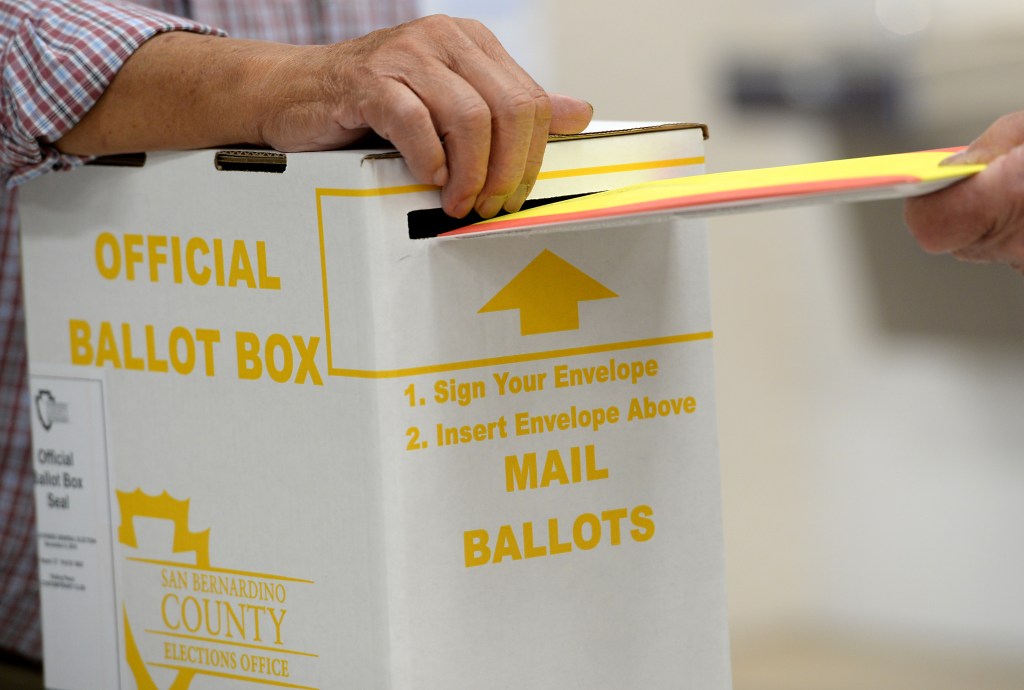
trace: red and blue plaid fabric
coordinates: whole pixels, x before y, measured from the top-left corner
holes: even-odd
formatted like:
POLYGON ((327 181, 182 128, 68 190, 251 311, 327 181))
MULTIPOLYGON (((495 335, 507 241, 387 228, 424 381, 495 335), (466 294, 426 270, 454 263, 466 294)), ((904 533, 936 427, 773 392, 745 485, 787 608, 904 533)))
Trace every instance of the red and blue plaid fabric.
POLYGON ((32 658, 40 657, 39 603, 34 522, 34 479, 30 457, 29 404, 21 290, 15 186, 43 173, 74 168, 86 161, 78 157, 62 155, 52 144, 76 124, 98 99, 123 64, 139 46, 157 33, 173 30, 209 32, 214 25, 234 36, 301 44, 338 42, 414 18, 414 0, 142 0, 137 3, 76 0, 0 0, 0 454, 0 649, 32 658))
POLYGON ((26 358, 16 214, 14 208, 14 192, 0 196, 0 647, 31 657, 38 656, 40 643, 38 616, 39 599, 36 566, 36 546, 34 524, 34 481, 30 453, 26 358))

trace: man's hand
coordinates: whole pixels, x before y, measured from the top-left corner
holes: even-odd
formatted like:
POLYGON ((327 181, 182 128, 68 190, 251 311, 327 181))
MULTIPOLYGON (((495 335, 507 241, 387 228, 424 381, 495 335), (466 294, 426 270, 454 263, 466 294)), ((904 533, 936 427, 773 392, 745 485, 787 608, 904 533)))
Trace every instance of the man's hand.
POLYGON ((969 179, 933 194, 909 199, 905 203, 905 219, 912 233, 926 251, 937 253, 947 252, 962 260, 974 262, 1003 262, 1024 273, 1024 110, 1000 118, 966 150, 948 159, 946 163, 989 163, 987 168, 969 179))
POLYGON ((536 181, 549 133, 578 133, 589 123, 593 108, 578 99, 546 93, 515 63, 491 33, 477 21, 434 16, 376 32, 356 40, 329 46, 296 46, 171 33, 152 38, 129 59, 95 107, 57 145, 62 151, 84 155, 249 143, 289 151, 325 150, 350 144, 371 129, 397 146, 417 180, 442 187, 442 204, 447 213, 460 218, 473 209, 488 218, 502 209, 518 210, 536 181))

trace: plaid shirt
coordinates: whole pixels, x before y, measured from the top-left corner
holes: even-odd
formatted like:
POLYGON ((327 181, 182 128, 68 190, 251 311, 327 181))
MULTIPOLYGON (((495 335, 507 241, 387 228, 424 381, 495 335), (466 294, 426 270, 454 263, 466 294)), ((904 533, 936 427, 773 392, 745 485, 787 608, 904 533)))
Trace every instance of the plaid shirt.
POLYGON ((128 57, 151 36, 174 29, 211 33, 209 26, 217 26, 236 36, 300 44, 338 42, 413 18, 415 0, 139 0, 136 4, 75 0, 0 0, 0 648, 32 658, 40 657, 39 603, 34 522, 34 477, 30 455, 29 408, 15 186, 45 172, 71 169, 85 162, 83 158, 63 155, 51 144, 73 127, 97 100, 128 57))

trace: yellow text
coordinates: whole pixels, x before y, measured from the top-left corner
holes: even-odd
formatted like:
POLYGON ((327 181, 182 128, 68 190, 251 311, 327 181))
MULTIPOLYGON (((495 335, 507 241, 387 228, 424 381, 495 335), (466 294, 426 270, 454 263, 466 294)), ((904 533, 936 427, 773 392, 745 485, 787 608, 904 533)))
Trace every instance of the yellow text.
POLYGON ((506 480, 506 491, 510 492, 541 488, 545 488, 553 484, 561 485, 606 479, 609 475, 607 468, 599 468, 596 461, 595 446, 588 445, 583 448, 573 447, 569 449, 569 467, 567 468, 560 451, 556 449, 547 451, 542 471, 538 471, 538 462, 537 453, 532 452, 524 453, 522 457, 511 455, 505 456, 506 480))
POLYGON ((599 513, 583 513, 573 520, 570 529, 566 530, 566 523, 557 518, 551 518, 538 530, 535 522, 525 522, 518 526, 502 525, 496 530, 477 529, 464 531, 464 552, 466 568, 502 563, 507 560, 514 561, 559 555, 577 551, 589 551, 601 545, 621 546, 625 533, 636 543, 651 541, 655 534, 654 512, 650 506, 640 505, 631 509, 623 508, 605 510, 599 513))
POLYGON ((145 235, 128 233, 118 236, 110 232, 103 232, 97 236, 94 249, 97 269, 101 276, 108 280, 124 279, 128 281, 147 280, 154 283, 169 280, 178 284, 188 283, 199 286, 243 287, 253 289, 280 290, 280 278, 269 273, 265 241, 256 241, 251 244, 244 240, 207 239, 197 236, 186 238, 164 235, 145 235))
POLYGON ((100 322, 96 328, 86 320, 71 319, 69 323, 70 357, 72 365, 101 367, 162 373, 172 370, 181 375, 189 375, 199 367, 209 378, 215 375, 214 351, 221 338, 220 331, 215 329, 173 327, 167 335, 159 334, 153 325, 145 325, 140 329, 127 323, 115 324, 105 321, 100 322))

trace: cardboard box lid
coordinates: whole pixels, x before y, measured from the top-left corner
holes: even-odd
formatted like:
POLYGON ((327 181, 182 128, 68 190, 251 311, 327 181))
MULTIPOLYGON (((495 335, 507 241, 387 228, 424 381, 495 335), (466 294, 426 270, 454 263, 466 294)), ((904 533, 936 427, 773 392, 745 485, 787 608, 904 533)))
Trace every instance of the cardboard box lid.
MULTIPOLYGON (((548 138, 548 144, 566 141, 574 141, 643 134, 672 131, 700 129, 704 140, 709 139, 709 130, 707 124, 697 123, 633 123, 602 121, 595 121, 585 131, 575 134, 551 134, 548 138)), ((365 160, 378 160, 396 158, 401 158, 402 154, 395 150, 390 150, 366 155, 365 160)))

